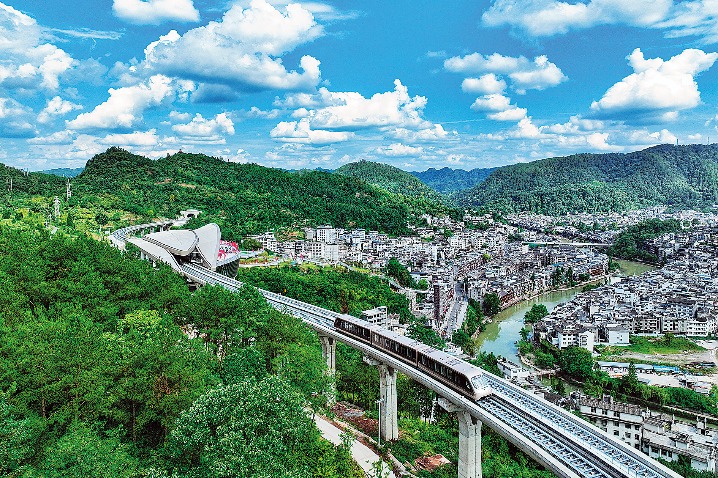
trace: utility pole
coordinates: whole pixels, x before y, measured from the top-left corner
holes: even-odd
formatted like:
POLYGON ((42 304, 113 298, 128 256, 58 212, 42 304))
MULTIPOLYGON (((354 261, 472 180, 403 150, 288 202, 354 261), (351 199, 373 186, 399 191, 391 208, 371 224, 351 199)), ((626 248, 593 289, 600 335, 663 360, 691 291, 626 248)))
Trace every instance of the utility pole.
POLYGON ((54 201, 54 215, 56 220, 59 219, 60 213, 60 201, 58 196, 55 196, 54 201))
POLYGON ((66 199, 69 201, 72 195, 71 189, 71 185, 70 178, 67 178, 66 181, 66 199))

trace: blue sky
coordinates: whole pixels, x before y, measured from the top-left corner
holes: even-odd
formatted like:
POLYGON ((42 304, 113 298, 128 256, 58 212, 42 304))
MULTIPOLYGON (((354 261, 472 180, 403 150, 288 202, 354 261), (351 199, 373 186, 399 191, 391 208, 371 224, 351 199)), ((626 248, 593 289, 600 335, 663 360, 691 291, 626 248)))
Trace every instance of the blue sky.
POLYGON ((330 1, 289 4, 274 0, 52 0, 8 0, 0 5, 0 162, 30 170, 81 166, 93 155, 115 145, 155 158, 181 150, 284 168, 331 168, 362 159, 385 162, 411 171, 446 166, 458 168, 490 167, 580 152, 628 152, 661 143, 701 143, 718 141, 718 3, 714 0, 587 0, 568 2, 545 0, 452 1, 400 0, 330 1))

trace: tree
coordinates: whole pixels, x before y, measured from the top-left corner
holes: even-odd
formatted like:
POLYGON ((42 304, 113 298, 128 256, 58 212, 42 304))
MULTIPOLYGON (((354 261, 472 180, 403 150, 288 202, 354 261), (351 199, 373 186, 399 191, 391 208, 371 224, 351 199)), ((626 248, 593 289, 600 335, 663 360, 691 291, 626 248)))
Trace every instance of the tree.
POLYGON ((268 377, 259 382, 251 381, 214 388, 198 398, 192 406, 181 414, 170 436, 167 449, 172 463, 172 472, 191 477, 224 477, 247 476, 286 477, 310 477, 321 451, 319 431, 304 410, 304 399, 284 381, 275 377, 268 377))
POLYGON ((500 310, 500 299, 496 293, 489 293, 484 296, 483 305, 483 310, 486 315, 491 316, 497 314, 500 310))
POLYGON ((559 354, 559 365, 563 372, 579 380, 585 381, 589 379, 594 375, 593 366, 594 362, 591 353, 587 350, 580 347, 573 346, 561 350, 559 354))
POLYGON ((407 268, 403 265, 395 258, 393 256, 387 263, 385 270, 386 275, 392 277, 403 287, 416 288, 417 284, 411 276, 407 268))
POLYGON ((104 227, 109 221, 109 219, 107 215, 103 213, 98 213, 95 217, 96 222, 99 226, 104 227))
POLYGON ((538 322, 542 319, 548 314, 548 310, 544 304, 534 304, 530 310, 525 313, 524 319, 525 323, 533 324, 538 322))

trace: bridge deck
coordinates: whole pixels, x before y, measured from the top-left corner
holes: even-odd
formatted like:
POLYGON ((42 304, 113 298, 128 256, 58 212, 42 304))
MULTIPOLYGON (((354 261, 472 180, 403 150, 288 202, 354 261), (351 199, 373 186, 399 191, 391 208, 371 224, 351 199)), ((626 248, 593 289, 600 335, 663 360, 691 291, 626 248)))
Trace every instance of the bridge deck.
MULTIPOLYGON (((320 333, 332 336, 374 358, 388 364, 427 386, 457 405, 464 408, 535 459, 561 477, 611 478, 628 477, 645 478, 678 477, 680 476, 643 454, 614 439, 590 424, 503 379, 486 374, 494 393, 486 398, 473 402, 409 366, 385 354, 340 333, 334 329, 334 319, 340 314, 271 292, 260 290, 269 303, 274 307, 301 318, 320 333)), ((181 267, 183 273, 190 279, 200 283, 220 285, 230 290, 238 290, 242 283, 195 265, 186 264, 181 267)))

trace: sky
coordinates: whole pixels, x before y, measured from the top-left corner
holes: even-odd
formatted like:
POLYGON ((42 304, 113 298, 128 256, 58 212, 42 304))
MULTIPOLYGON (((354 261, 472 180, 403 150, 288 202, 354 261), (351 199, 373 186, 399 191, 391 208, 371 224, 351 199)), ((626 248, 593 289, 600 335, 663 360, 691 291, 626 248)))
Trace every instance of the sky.
POLYGON ((364 158, 415 171, 445 167, 468 169, 490 167, 585 152, 630 152, 657 144, 718 143, 718 0, 587 0, 566 2, 551 0, 390 0, 285 2, 277 0, 4 0, 0 5, 0 163, 33 170, 81 166, 94 155, 116 145, 154 159, 181 151, 204 153, 231 161, 291 169, 335 167, 364 158))

